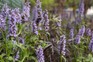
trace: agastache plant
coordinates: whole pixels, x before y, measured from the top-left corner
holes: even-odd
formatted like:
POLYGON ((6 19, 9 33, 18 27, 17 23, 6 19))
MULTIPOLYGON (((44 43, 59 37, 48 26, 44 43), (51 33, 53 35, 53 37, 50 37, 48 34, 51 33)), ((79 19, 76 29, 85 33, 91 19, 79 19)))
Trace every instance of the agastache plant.
POLYGON ((41 4, 40 0, 36 0, 36 7, 37 13, 37 17, 36 21, 37 25, 41 22, 42 22, 43 18, 42 7, 41 9, 41 4))
POLYGON ((63 44, 62 54, 65 55, 66 53, 66 39, 64 39, 63 44))
POLYGON ((15 14, 16 16, 15 11, 17 10, 13 9, 15 10, 11 10, 11 11, 8 18, 9 18, 8 22, 9 26, 8 31, 8 36, 11 37, 17 37, 17 26, 16 25, 17 21, 15 19, 15 14))
POLYGON ((81 36, 80 35, 76 35, 75 42, 76 44, 80 44, 81 36))
POLYGON ((74 28, 71 28, 70 31, 70 38, 73 39, 74 37, 74 28))
POLYGON ((44 57, 44 55, 42 47, 41 46, 36 49, 36 53, 38 61, 39 62, 45 62, 44 57))
POLYGON ((0 14, 0 28, 4 30, 6 29, 6 20, 4 16, 0 14))
POLYGON ((38 17, 37 9, 36 5, 33 10, 33 17, 32 28, 32 32, 36 34, 38 34, 38 27, 36 21, 38 17))
POLYGON ((8 18, 7 17, 9 13, 10 9, 7 4, 4 4, 4 5, 1 10, 1 14, 2 14, 4 18, 8 18))
POLYGON ((60 36, 60 40, 58 44, 58 49, 60 53, 61 55, 61 52, 64 56, 66 53, 66 41, 65 37, 66 39, 65 35, 61 35, 63 36, 60 36))
POLYGON ((45 23, 44 21, 45 31, 47 31, 49 30, 49 23, 48 12, 46 9, 43 16, 44 16, 45 23))
POLYGON ((86 30, 86 34, 87 36, 91 36, 92 33, 90 28, 87 28, 86 30))
POLYGON ((32 32, 36 34, 37 36, 38 34, 38 29, 37 25, 35 21, 33 21, 32 26, 32 32))
POLYGON ((78 35, 83 36, 85 32, 85 26, 83 25, 79 30, 79 31, 78 35))
POLYGON ((9 13, 10 9, 7 5, 8 4, 4 4, 1 10, 0 19, 0 28, 4 30, 6 29, 6 20, 9 13))
POLYGON ((89 51, 90 49, 93 53, 93 34, 92 32, 92 37, 89 44, 89 51))
POLYGON ((38 17, 37 9, 36 5, 33 9, 32 14, 33 12, 33 19, 32 20, 36 22, 36 21, 38 17))
POLYGON ((22 16, 23 22, 27 22, 29 20, 30 14, 30 2, 26 2, 23 7, 22 14, 22 16))
POLYGON ((22 21, 22 20, 19 8, 15 8, 15 9, 14 13, 15 11, 14 19, 17 23, 21 23, 22 21))
POLYGON ((84 0, 80 0, 79 11, 79 15, 82 16, 84 15, 84 0))
POLYGON ((33 10, 33 18, 32 29, 35 34, 38 34, 38 29, 40 28, 39 25, 43 18, 42 10, 41 5, 41 4, 40 0, 36 0, 36 5, 33 10))

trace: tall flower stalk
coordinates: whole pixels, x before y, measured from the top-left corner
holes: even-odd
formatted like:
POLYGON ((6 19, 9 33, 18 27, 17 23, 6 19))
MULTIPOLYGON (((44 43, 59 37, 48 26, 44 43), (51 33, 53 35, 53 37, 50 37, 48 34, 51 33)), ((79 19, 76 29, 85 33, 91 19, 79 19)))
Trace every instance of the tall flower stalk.
POLYGON ((70 31, 70 38, 73 39, 74 37, 74 28, 71 28, 70 31))
POLYGON ((6 29, 6 21, 5 17, 2 17, 4 16, 0 14, 0 28, 4 30, 6 29))
POLYGON ((89 45, 89 51, 90 49, 93 53, 93 32, 92 35, 89 45))
POLYGON ((19 8, 15 8, 15 9, 14 13, 15 11, 14 19, 17 23, 21 23, 22 21, 21 13, 20 12, 19 8))
POLYGON ((25 22, 29 21, 30 13, 30 2, 26 2, 23 7, 22 13, 22 17, 24 23, 25 22))
POLYGON ((39 28, 42 29, 40 25, 39 27, 40 22, 42 21, 43 17, 42 11, 41 4, 40 0, 36 0, 36 5, 33 10, 33 18, 32 29, 35 34, 38 34, 38 30, 39 28))
POLYGON ((38 29, 37 25, 35 21, 33 21, 32 25, 32 29, 33 33, 36 33, 34 34, 38 35, 38 29))
POLYGON ((2 14, 4 18, 8 18, 7 17, 9 13, 10 9, 7 4, 4 4, 1 10, 1 14, 2 14))
POLYGON ((45 23, 44 21, 45 31, 47 31, 49 30, 49 23, 48 12, 46 9, 44 13, 44 17, 45 23))
POLYGON ((34 13, 36 17, 35 16, 34 20, 38 26, 40 23, 41 21, 42 23, 43 18, 42 7, 41 9, 41 4, 40 0, 36 0, 36 5, 34 9, 34 13))
POLYGON ((17 37, 17 28, 16 24, 17 22, 15 18, 16 13, 15 15, 15 13, 16 9, 12 10, 11 11, 8 18, 9 18, 8 22, 9 26, 8 31, 8 36, 11 37, 17 37))
POLYGON ((76 35, 75 42, 76 44, 80 44, 81 36, 80 35, 76 35))
POLYGON ((36 50, 36 54, 37 56, 38 62, 45 62, 44 57, 44 55, 42 47, 38 47, 36 50))
POLYGON ((83 36, 85 32, 85 26, 83 25, 79 30, 79 31, 78 35, 83 36))
POLYGON ((86 34, 87 36, 91 36, 92 33, 90 28, 87 28, 86 30, 86 34))
POLYGON ((66 41, 65 37, 66 39, 65 35, 61 35, 63 36, 60 36, 60 40, 58 44, 58 48, 61 55, 61 52, 64 56, 66 53, 66 41))
POLYGON ((84 15, 84 0, 80 0, 79 11, 79 15, 82 16, 84 15))
POLYGON ((6 20, 8 15, 10 11, 10 8, 6 5, 8 4, 4 4, 1 10, 0 17, 0 28, 4 30, 6 30, 6 20))

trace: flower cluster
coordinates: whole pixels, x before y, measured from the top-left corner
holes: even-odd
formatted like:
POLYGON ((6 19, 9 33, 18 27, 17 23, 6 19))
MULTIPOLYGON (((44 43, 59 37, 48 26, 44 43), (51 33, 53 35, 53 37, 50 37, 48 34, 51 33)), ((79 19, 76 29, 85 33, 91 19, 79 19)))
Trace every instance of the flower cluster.
POLYGON ((48 11, 46 9, 43 16, 44 16, 45 23, 44 21, 45 31, 47 31, 49 30, 49 22, 48 15, 48 11))
POLYGON ((92 39, 90 40, 89 47, 89 51, 90 49, 93 53, 93 32, 92 34, 92 39))
POLYGON ((32 28, 33 34, 34 32, 37 36, 38 34, 38 28, 35 21, 32 23, 32 28))
POLYGON ((79 30, 79 31, 78 35, 83 36, 85 32, 85 26, 83 25, 79 30))
POLYGON ((9 30, 8 34, 10 35, 7 36, 12 37, 17 37, 17 26, 16 25, 17 21, 15 20, 15 16, 16 14, 15 13, 16 9, 13 10, 12 9, 9 15, 9 19, 8 22, 9 26, 8 30, 9 30))
POLYGON ((15 8, 15 9, 14 13, 15 11, 13 18, 14 16, 14 20, 18 23, 21 23, 22 21, 22 19, 19 8, 15 8))
POLYGON ((80 35, 76 35, 75 42, 76 44, 80 44, 81 36, 80 35))
POLYGON ((41 22, 43 18, 42 10, 41 5, 41 4, 40 0, 36 0, 36 5, 33 10, 33 21, 35 21, 38 25, 39 23, 40 22, 41 22))
POLYGON ((25 22, 29 20, 30 14, 30 3, 28 2, 26 2, 23 7, 23 8, 21 16, 22 15, 23 22, 25 22))
POLYGON ((79 15, 82 16, 84 15, 84 0, 80 0, 79 11, 79 15))
POLYGON ((90 28, 87 28, 86 30, 86 34, 87 36, 91 36, 91 32, 92 33, 90 28))
POLYGON ((4 5, 1 10, 0 17, 0 28, 4 30, 6 29, 6 20, 9 13, 10 9, 7 5, 8 4, 4 4, 4 5))
POLYGON ((77 34, 75 39, 75 43, 79 44, 81 39, 82 36, 83 38, 85 31, 85 26, 83 25, 79 30, 78 34, 77 34))
POLYGON ((71 28, 70 31, 70 38, 73 39, 74 37, 74 28, 71 28))
POLYGON ((66 41, 65 37, 66 39, 65 35, 61 35, 63 36, 60 36, 60 40, 58 44, 58 48, 61 55, 61 52, 64 56, 66 52, 66 50, 65 52, 66 48, 66 41))
POLYGON ((10 11, 10 9, 7 4, 4 4, 4 5, 1 10, 1 13, 5 19, 6 19, 10 11))
POLYGON ((21 13, 19 8, 11 9, 6 5, 8 4, 4 4, 4 5, 1 10, 0 17, 0 28, 4 30, 6 29, 6 22, 7 24, 6 20, 8 20, 8 37, 16 37, 17 35, 17 28, 16 24, 18 23, 22 23, 20 22, 24 21, 24 18, 26 22, 30 16, 30 7, 29 2, 26 2, 24 6, 23 5, 23 9, 22 13, 21 13))
POLYGON ((40 0, 36 0, 36 5, 33 10, 33 20, 32 29, 35 34, 38 34, 38 29, 41 30, 42 30, 41 24, 42 25, 44 25, 45 29, 45 31, 48 31, 49 29, 49 24, 48 11, 46 9, 43 13, 42 11, 41 4, 40 0), (43 20, 45 21, 42 21, 43 20))
POLYGON ((4 30, 6 29, 6 19, 3 17, 4 16, 0 14, 0 28, 4 30))
POLYGON ((45 62, 44 57, 43 51, 42 47, 38 47, 36 50, 36 54, 37 56, 38 62, 45 62))

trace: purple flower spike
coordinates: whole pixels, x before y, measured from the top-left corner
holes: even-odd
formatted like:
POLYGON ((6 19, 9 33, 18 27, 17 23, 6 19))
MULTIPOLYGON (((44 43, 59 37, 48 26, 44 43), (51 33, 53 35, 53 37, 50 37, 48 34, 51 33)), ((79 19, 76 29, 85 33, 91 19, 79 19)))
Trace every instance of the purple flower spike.
POLYGON ((4 4, 1 10, 0 19, 0 28, 4 30, 6 29, 6 19, 9 13, 10 9, 7 5, 8 4, 4 4))
POLYGON ((81 36, 83 36, 85 32, 85 26, 84 25, 79 29, 79 33, 77 33, 81 36))
POLYGON ((42 47, 38 47, 36 50, 36 54, 37 56, 38 62, 45 62, 44 57, 43 51, 42 47))
POLYGON ((21 23, 22 17, 21 19, 21 15, 19 9, 20 8, 15 8, 14 13, 14 19, 17 23, 21 23))
POLYGON ((41 4, 40 0, 36 0, 37 5, 36 3, 37 8, 41 8, 41 4))
POLYGON ((43 16, 44 16, 45 23, 44 21, 45 31, 47 31, 49 30, 49 22, 48 15, 48 11, 46 9, 43 16))
POLYGON ((42 10, 41 5, 41 4, 40 0, 36 0, 36 5, 33 10, 33 22, 32 26, 33 24, 32 28, 34 29, 32 29, 35 34, 38 34, 38 29, 42 30, 42 26, 41 28, 40 24, 41 26, 40 22, 42 22, 43 18, 42 10))
POLYGON ((30 3, 28 2, 26 2, 23 7, 22 16, 24 22, 28 21, 30 16, 30 3))
POLYGON ((90 49, 93 53, 93 33, 92 35, 92 39, 90 40, 89 47, 89 51, 90 49))
POLYGON ((76 35, 75 42, 76 44, 80 44, 80 43, 81 37, 80 39, 81 36, 80 35, 76 35))
POLYGON ((74 28, 71 28, 70 31, 70 38, 73 39, 74 37, 74 28))
POLYGON ((82 17, 84 14, 84 0, 80 0, 79 11, 79 13, 82 17))
POLYGON ((66 39, 65 35, 61 35, 63 36, 60 36, 60 40, 58 44, 58 46, 59 52, 63 54, 64 56, 66 54, 66 50, 65 52, 66 48, 66 41, 65 37, 66 39))
POLYGON ((32 13, 33 13, 33 21, 36 21, 38 17, 37 8, 36 6, 35 6, 32 13))
POLYGON ((35 21, 34 21, 32 25, 32 30, 37 36, 38 34, 38 28, 35 21))
POLYGON ((36 3, 37 16, 36 22, 38 22, 36 23, 42 22, 43 18, 42 7, 41 9, 41 4, 40 0, 37 0, 36 3))
POLYGON ((4 5, 1 10, 1 14, 4 15, 2 16, 6 18, 8 16, 10 9, 7 5, 8 4, 4 4, 4 5))
POLYGON ((12 12, 10 13, 8 18, 9 18, 8 22, 9 26, 8 31, 9 29, 8 33, 8 36, 11 37, 17 37, 17 26, 16 25, 17 21, 15 19, 15 9, 10 11, 12 12))
POLYGON ((87 36, 91 36, 91 32, 92 33, 90 28, 87 28, 86 30, 86 34, 87 36))
POLYGON ((19 57, 19 52, 18 50, 15 57, 15 61, 18 61, 19 57))
POLYGON ((0 14, 0 28, 4 30, 6 29, 6 19, 3 17, 4 16, 0 14))
POLYGON ((66 39, 64 39, 63 44, 62 54, 65 55, 66 53, 66 39))

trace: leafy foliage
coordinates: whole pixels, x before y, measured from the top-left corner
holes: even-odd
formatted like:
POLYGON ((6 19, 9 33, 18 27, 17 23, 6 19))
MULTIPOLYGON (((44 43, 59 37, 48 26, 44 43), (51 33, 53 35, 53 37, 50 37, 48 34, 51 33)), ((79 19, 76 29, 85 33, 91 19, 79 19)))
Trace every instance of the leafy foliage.
MULTIPOLYGON (((5 30, 5 31, 0 28, 0 62, 14 62, 15 60, 15 58, 17 58, 16 62, 38 62, 36 54, 36 50, 38 46, 42 46, 44 50, 43 52, 44 52, 45 61, 48 62, 52 61, 55 62, 93 62, 93 51, 92 53, 90 49, 89 51, 89 46, 88 46, 92 37, 93 36, 87 36, 87 34, 85 33, 83 34, 85 35, 80 37, 81 39, 79 44, 75 43, 76 36, 78 33, 80 28, 81 28, 84 24, 85 28, 89 28, 91 23, 88 21, 86 21, 90 19, 84 19, 84 17, 80 16, 81 20, 77 21, 76 19, 78 16, 79 18, 78 13, 76 16, 72 16, 72 18, 70 18, 68 18, 63 15, 61 15, 65 17, 61 18, 60 17, 53 14, 49 13, 49 30, 47 31, 44 30, 46 29, 38 30, 38 34, 37 36, 34 32, 33 34, 32 27, 33 29, 32 24, 33 23, 32 19, 29 19, 29 22, 22 22, 22 24, 17 24, 17 35, 19 36, 19 37, 14 38, 13 38, 14 37, 9 38, 7 37, 8 33, 8 28, 9 28, 7 25, 7 30, 5 30), (61 35, 65 35, 66 37, 65 55, 64 56, 61 52, 60 53, 58 48, 59 44, 60 40, 61 42, 60 37, 61 35), (73 26, 74 28, 74 36, 71 40, 70 35, 70 30, 73 26), (21 38, 25 41, 22 45, 22 43, 19 39, 20 36, 21 38), (76 21, 72 21, 72 19, 73 18, 75 18, 74 20, 76 21), (16 42, 14 42, 14 40, 15 38, 16 42), (19 52, 18 56, 17 53, 17 52, 19 52), (88 24, 89 22, 89 26, 88 24)), ((8 7, 14 8, 18 8, 18 6, 21 10, 24 4, 24 0, 0 0, 0 8, 2 8, 3 4, 7 3, 10 6, 8 7)), ((43 9, 46 9, 44 8, 51 10, 51 6, 52 7, 56 4, 54 0, 41 0, 43 9)), ((74 0, 67 0, 65 4, 66 7, 68 7, 68 5, 73 3, 74 0)), ((36 4, 35 0, 30 0, 32 6, 34 6, 36 4)), ((74 3, 77 4, 75 5, 79 4, 79 1, 78 1, 74 3)), ((44 28, 43 24, 42 26, 41 24, 42 28, 44 28)), ((6 20, 7 21, 8 21, 8 16, 6 20)), ((61 48, 63 45, 62 43, 61 48)), ((73 6, 72 4, 71 6, 73 6)), ((78 8, 77 6, 76 8, 78 8)), ((31 15, 33 15, 32 13, 31 15)), ((65 15, 67 15, 66 13, 65 15)), ((45 21, 44 19, 43 21, 45 21)), ((7 23, 9 22, 5 22, 7 23)))

